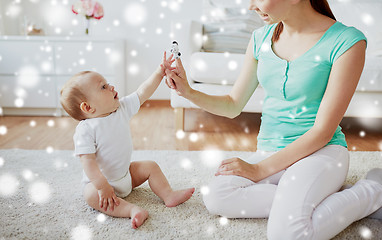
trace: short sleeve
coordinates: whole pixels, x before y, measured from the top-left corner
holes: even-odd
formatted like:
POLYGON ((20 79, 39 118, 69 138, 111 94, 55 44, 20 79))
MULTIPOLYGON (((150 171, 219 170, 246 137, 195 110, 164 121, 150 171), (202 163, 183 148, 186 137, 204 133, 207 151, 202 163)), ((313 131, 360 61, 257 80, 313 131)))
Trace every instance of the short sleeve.
POLYGON ((137 113, 139 113, 138 112, 140 108, 140 103, 138 95, 136 92, 133 92, 133 93, 127 96, 122 98, 120 102, 121 103, 121 107, 126 113, 127 111, 128 116, 131 117, 137 113))
POLYGON ((253 55, 256 60, 258 60, 260 47, 261 47, 262 43, 261 41, 265 26, 262 27, 254 31, 252 35, 253 41, 253 49, 254 55, 253 55))
POLYGON ((258 60, 256 52, 256 42, 255 35, 255 31, 254 31, 251 36, 251 39, 253 39, 253 57, 257 60, 258 60))
POLYGON ((96 143, 95 139, 94 132, 86 123, 85 121, 81 121, 76 128, 75 133, 73 137, 75 150, 75 155, 86 154, 91 154, 96 152, 96 143))
POLYGON ((274 24, 270 25, 266 25, 262 27, 255 30, 252 35, 253 40, 254 44, 253 42, 254 59, 259 60, 260 51, 265 49, 269 49, 270 45, 269 44, 270 41, 268 41, 273 34, 273 31, 277 24, 274 24))
POLYGON ((366 37, 365 36, 362 32, 357 29, 353 27, 347 27, 338 37, 336 40, 332 54, 330 60, 332 64, 343 54, 355 44, 360 41, 363 40, 367 41, 366 37))

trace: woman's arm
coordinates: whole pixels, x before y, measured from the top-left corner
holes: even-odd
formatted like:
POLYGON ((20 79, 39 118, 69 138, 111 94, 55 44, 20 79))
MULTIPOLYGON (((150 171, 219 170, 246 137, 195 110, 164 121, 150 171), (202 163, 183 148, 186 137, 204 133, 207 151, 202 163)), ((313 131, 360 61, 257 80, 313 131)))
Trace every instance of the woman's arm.
POLYGON ((253 36, 248 45, 245 56, 244 64, 240 73, 231 91, 228 95, 218 96, 208 95, 193 89, 189 86, 185 72, 180 59, 176 60, 177 68, 177 74, 171 71, 166 71, 167 76, 167 80, 166 82, 169 87, 176 90, 177 94, 186 98, 203 109, 214 114, 233 118, 239 115, 258 85, 256 73, 257 69, 257 61, 253 56, 253 36))
POLYGON ((230 159, 223 162, 218 171, 217 175, 239 175, 250 179, 256 182, 263 179, 288 167, 303 158, 315 152, 323 147, 330 141, 334 134, 337 127, 340 123, 353 96, 360 78, 364 66, 366 43, 365 41, 360 41, 353 46, 340 57, 337 60, 333 65, 326 90, 317 114, 314 126, 298 139, 280 151, 259 163, 254 165, 247 164, 239 159, 230 159))

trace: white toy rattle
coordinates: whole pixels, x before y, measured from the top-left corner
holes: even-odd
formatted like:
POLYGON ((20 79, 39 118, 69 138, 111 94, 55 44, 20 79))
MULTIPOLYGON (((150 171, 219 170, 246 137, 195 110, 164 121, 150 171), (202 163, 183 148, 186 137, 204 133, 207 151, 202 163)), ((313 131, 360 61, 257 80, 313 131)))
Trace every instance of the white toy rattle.
POLYGON ((179 51, 179 49, 177 41, 173 41, 172 44, 172 46, 170 51, 173 55, 174 53, 175 59, 176 59, 180 58, 181 54, 179 51))

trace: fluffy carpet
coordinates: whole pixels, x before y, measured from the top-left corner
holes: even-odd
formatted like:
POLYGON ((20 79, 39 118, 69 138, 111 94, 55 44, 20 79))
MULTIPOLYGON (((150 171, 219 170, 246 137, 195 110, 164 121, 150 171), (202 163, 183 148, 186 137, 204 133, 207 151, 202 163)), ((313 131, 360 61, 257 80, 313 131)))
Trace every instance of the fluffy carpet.
MULTIPOLYGON (((72 151, 53 151, 21 150, 0 150, 0 239, 180 239, 266 239, 266 219, 227 219, 209 214, 202 203, 201 187, 208 183, 213 176, 214 171, 218 162, 211 162, 211 159, 221 160, 233 156, 247 157, 252 153, 246 152, 182 151, 134 151, 133 160, 155 160, 161 167, 173 188, 177 189, 194 186, 197 190, 189 201, 174 208, 166 208, 159 198, 154 195, 146 183, 135 189, 126 199, 148 210, 150 215, 147 221, 137 230, 130 229, 130 219, 114 218, 103 215, 87 206, 82 198, 80 181, 82 174, 80 162, 72 156, 72 151)), ((353 183, 363 177, 368 170, 374 167, 382 167, 382 152, 351 152, 351 165, 347 183, 353 183)), ((334 239, 382 239, 382 222, 377 220, 365 219, 352 224, 334 239)))

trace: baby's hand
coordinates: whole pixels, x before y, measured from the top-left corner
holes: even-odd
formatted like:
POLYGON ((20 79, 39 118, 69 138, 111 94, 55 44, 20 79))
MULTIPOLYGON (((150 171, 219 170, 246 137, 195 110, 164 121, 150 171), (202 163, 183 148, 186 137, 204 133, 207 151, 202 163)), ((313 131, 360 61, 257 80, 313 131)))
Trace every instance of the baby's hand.
POLYGON ((160 65, 161 69, 161 71, 164 77, 166 69, 170 70, 171 71, 175 69, 177 68, 175 67, 171 67, 172 64, 175 60, 176 59, 172 59, 173 55, 172 53, 169 58, 166 58, 166 51, 164 51, 164 55, 162 64, 160 65))
POLYGON ((99 201, 99 207, 104 209, 106 212, 108 208, 112 211, 114 211, 114 206, 118 206, 120 202, 119 201, 119 200, 115 194, 113 187, 109 184, 106 184, 104 187, 99 190, 98 189, 99 201))

